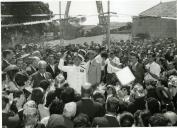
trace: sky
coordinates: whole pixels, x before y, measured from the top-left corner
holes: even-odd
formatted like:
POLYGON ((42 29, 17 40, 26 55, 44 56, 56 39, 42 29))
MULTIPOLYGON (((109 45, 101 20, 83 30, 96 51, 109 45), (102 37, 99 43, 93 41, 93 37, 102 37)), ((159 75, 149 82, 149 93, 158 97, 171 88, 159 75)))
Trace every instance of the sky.
MULTIPOLYGON (((110 17, 111 22, 131 22, 132 20, 132 16, 138 16, 141 12, 146 10, 162 2, 175 1, 173 0, 110 0, 110 10, 111 12, 115 12, 118 14, 110 17)), ((94 25, 98 24, 98 15, 97 11, 96 4, 95 0, 72 0, 69 12, 69 16, 73 17, 71 16, 83 15, 86 17, 86 21, 81 24, 86 25, 94 25)), ((52 12, 53 10, 53 14, 59 14, 59 0, 40 0, 42 1, 49 4, 49 8, 52 12)), ((62 0, 61 3, 61 13, 64 14, 65 12, 66 5, 67 1, 66 0, 62 0)), ((107 2, 106 0, 102 0, 103 6, 103 11, 106 12, 107 12, 107 2)), ((59 15, 58 15, 54 18, 59 18, 59 15)), ((23 0, 24 1, 29 1, 27 0, 23 0)), ((8 1, 10 0, 6 0, 4 1, 8 1)), ((17 0, 17 1, 21 1, 21 0, 17 0)), ((32 1, 34 1, 33 0, 29 0, 32 1)))

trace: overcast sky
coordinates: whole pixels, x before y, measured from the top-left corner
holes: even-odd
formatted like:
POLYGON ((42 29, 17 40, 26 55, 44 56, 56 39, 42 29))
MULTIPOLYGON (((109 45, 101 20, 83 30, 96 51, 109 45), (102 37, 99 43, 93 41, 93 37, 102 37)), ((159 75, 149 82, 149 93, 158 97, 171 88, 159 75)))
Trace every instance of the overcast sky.
MULTIPOLYGON (((160 3, 160 1, 162 2, 175 1, 173 0, 110 0, 110 10, 117 13, 117 16, 113 16, 111 17, 111 21, 122 22, 132 21, 132 16, 136 16, 143 11, 152 7, 160 3)), ((87 19, 83 24, 96 24, 98 23, 98 19, 97 15, 98 15, 96 6, 96 2, 93 0, 72 0, 69 13, 70 16, 85 15, 87 19)), ((49 3, 49 7, 53 12, 55 14, 59 14, 59 1, 57 0, 54 0, 50 1, 44 1, 48 3, 49 3)), ((62 14, 64 14, 66 6, 67 1, 63 1, 61 2, 62 6, 62 14)), ((104 0, 103 3, 103 9, 105 13, 107 10, 107 1, 104 0)), ((58 15, 57 17, 59 17, 58 15)))

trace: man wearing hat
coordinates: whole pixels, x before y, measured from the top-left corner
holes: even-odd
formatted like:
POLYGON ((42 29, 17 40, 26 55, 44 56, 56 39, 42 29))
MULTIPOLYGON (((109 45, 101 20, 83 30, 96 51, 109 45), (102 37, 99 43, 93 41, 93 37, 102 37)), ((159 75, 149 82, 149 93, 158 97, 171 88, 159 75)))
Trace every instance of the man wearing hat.
POLYGON ((60 60, 58 68, 63 71, 67 73, 67 81, 71 88, 72 87, 77 93, 81 93, 81 87, 86 81, 86 71, 84 66, 82 65, 81 64, 84 59, 85 58, 81 57, 83 56, 77 53, 74 54, 73 61, 74 64, 69 66, 64 66, 64 62, 67 55, 67 52, 65 52, 63 57, 60 60))
POLYGON ((87 82, 91 83, 93 85, 99 84, 101 79, 101 64, 97 62, 95 58, 96 54, 96 52, 92 50, 88 50, 88 53, 87 53, 89 60, 87 63, 87 75, 86 73, 87 78, 87 82))

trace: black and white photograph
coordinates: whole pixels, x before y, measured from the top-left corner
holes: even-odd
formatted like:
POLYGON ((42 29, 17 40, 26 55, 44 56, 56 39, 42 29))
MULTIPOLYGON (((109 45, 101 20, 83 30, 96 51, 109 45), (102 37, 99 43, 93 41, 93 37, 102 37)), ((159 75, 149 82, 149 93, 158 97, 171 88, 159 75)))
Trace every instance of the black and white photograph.
POLYGON ((1 14, 1 44, 1 99, 2 111, 0 127, 5 128, 87 128, 116 127, 177 127, 177 0, 101 0, 99 1, 93 0, 10 0, 0 0, 1 14))

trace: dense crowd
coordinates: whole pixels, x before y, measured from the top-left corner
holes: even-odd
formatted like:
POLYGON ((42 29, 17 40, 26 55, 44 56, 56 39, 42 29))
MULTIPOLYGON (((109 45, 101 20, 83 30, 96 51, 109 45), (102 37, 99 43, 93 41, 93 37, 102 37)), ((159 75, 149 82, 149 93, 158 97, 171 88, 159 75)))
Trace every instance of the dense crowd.
MULTIPOLYGON (((51 48, 45 48, 35 44, 17 45, 13 48, 2 50, 2 122, 3 128, 47 128, 100 127, 137 127, 160 126, 177 126, 177 39, 167 38, 166 39, 117 41, 111 42, 110 51, 105 47, 93 42, 89 45, 86 41, 83 45, 78 44, 51 48), (120 78, 115 74, 128 66, 136 80, 131 81, 125 85, 121 83, 120 78)), ((125 79, 129 77, 128 74, 122 74, 125 79)))

